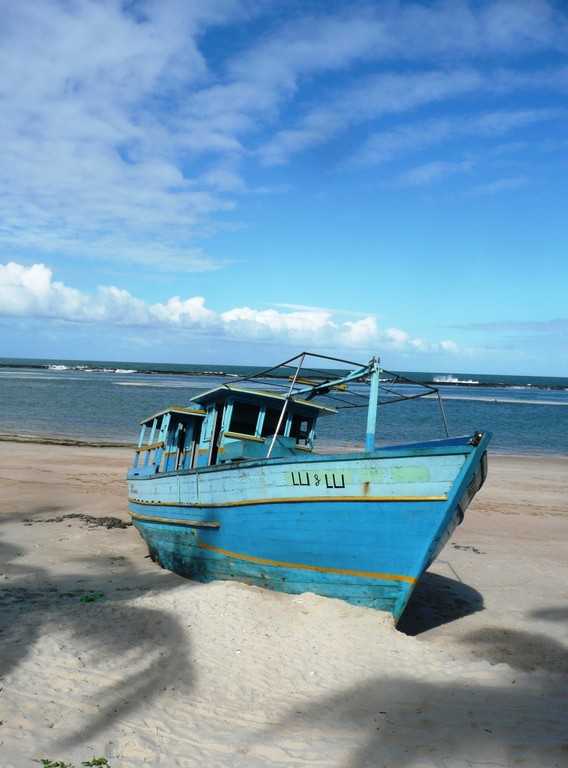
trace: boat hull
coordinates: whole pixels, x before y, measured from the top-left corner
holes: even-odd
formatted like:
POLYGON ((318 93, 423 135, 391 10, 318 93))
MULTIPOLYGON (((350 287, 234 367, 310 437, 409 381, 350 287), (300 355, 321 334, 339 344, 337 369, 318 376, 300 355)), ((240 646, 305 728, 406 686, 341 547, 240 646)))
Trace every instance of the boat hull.
POLYGON ((444 546, 485 478, 487 434, 476 434, 475 439, 466 437, 345 455, 309 455, 304 458, 246 461, 154 475, 129 472, 129 506, 134 524, 147 543, 151 556, 166 569, 196 581, 233 580, 292 594, 310 592, 389 612, 398 620, 418 579, 444 546))

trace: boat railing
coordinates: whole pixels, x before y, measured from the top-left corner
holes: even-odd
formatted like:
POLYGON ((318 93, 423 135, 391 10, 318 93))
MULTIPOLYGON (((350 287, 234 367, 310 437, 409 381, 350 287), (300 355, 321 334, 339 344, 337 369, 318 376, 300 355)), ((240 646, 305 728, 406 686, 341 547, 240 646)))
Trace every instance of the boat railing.
POLYGON ((142 422, 139 442, 135 449, 135 454, 132 469, 135 474, 152 474, 190 468, 193 463, 196 444, 199 438, 199 433, 201 422, 205 415, 204 411, 189 408, 173 407, 158 413, 142 422))

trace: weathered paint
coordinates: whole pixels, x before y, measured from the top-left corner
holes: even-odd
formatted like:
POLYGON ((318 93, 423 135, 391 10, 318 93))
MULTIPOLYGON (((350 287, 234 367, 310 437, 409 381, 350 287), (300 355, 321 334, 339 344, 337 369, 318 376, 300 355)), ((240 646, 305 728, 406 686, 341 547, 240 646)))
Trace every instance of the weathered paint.
POLYGON ((134 524, 146 541, 153 557, 165 568, 195 580, 232 579, 293 594, 310 591, 391 612, 398 620, 417 580, 449 537, 484 479, 484 456, 491 434, 484 434, 351 454, 253 460, 147 475, 134 468, 129 472, 129 504, 134 524))

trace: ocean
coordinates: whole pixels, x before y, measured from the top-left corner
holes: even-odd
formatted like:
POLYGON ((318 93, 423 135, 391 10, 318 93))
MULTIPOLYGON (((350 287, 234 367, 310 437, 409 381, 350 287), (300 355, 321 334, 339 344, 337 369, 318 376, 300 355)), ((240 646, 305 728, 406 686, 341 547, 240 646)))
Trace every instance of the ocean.
MULTIPOLYGON (((130 445, 137 443, 140 421, 166 407, 187 405, 192 397, 233 377, 247 375, 259 370, 248 366, 154 364, 127 362, 0 358, 0 434, 4 439, 17 436, 48 441, 55 439, 80 443, 130 445)), ((487 429, 493 431, 492 452, 504 454, 535 454, 568 455, 568 377, 495 376, 441 372, 406 372, 403 376, 439 387, 450 434, 454 436, 487 429)), ((409 442, 446 436, 436 397, 379 407, 377 426, 377 445, 409 442)), ((364 444, 365 424, 364 409, 342 411, 339 415, 320 419, 317 446, 364 444)))

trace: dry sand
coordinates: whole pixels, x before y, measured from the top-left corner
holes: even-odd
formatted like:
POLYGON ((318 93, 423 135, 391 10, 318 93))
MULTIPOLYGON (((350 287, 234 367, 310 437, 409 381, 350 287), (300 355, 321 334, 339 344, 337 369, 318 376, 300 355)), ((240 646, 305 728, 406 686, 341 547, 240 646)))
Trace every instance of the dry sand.
POLYGON ((494 766, 568 766, 567 617, 568 459, 491 457, 489 478, 454 537, 417 589, 396 630, 387 615, 311 595, 285 596, 232 583, 195 584, 161 570, 147 558, 145 546, 133 528, 106 528, 91 519, 111 517, 127 521, 124 474, 131 457, 129 450, 1 442, 0 447, 1 509, 0 576, 2 587, 0 679, 0 767, 32 768, 34 759, 48 758, 76 765, 104 755, 112 768, 199 766, 209 768, 282 766, 490 768, 494 766), (80 598, 102 595, 88 603, 80 598))

